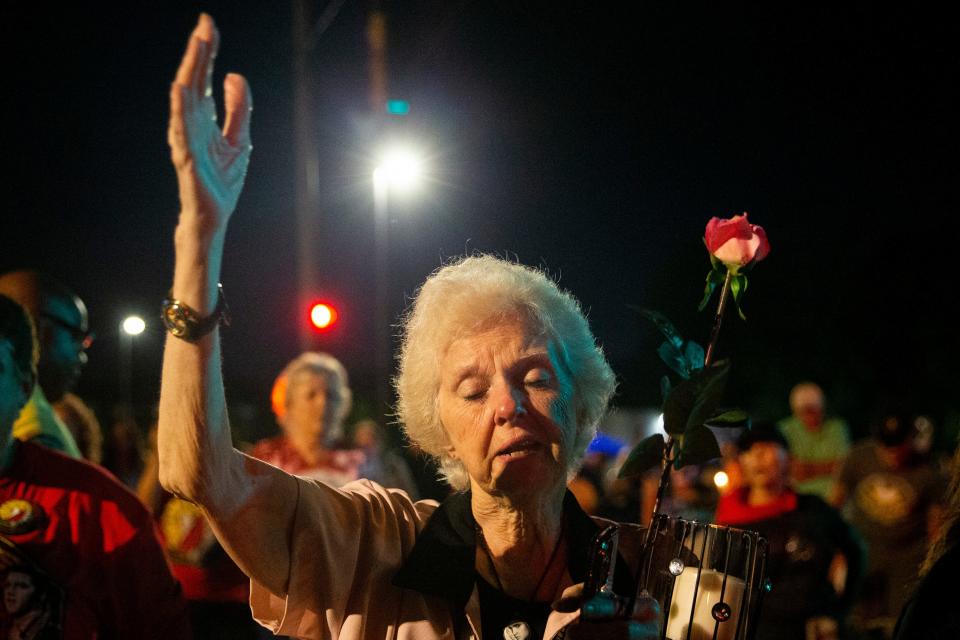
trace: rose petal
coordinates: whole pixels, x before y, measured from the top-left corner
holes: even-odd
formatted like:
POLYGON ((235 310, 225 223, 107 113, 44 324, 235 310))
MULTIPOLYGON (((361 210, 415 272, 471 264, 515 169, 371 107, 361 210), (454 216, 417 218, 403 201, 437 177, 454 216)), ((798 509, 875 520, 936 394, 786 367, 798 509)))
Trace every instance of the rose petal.
POLYGON ((714 217, 708 222, 704 238, 708 250, 716 256, 717 250, 729 240, 736 237, 743 239, 748 239, 753 236, 752 226, 748 222, 746 213, 725 220, 714 217))
POLYGON ((760 225, 751 225, 753 231, 759 239, 760 242, 753 259, 756 262, 764 259, 769 253, 771 248, 765 231, 760 225))
POLYGON ((718 250, 712 253, 715 257, 729 267, 733 266, 738 267, 746 265, 752 261, 760 244, 760 240, 758 236, 752 234, 748 239, 732 238, 723 244, 718 250))

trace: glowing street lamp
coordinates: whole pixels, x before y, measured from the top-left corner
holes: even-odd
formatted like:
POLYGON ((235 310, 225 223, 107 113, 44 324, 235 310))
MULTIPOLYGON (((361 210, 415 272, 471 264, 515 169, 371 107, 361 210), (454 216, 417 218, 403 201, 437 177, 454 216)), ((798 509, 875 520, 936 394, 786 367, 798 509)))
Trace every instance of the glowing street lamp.
POLYGON ((374 169, 373 176, 375 193, 382 190, 385 196, 388 189, 395 189, 399 191, 409 191, 415 188, 420 182, 423 170, 423 163, 419 156, 410 149, 400 148, 395 148, 384 154, 378 166, 374 169))
POLYGON ((146 328, 146 323, 140 316, 132 315, 124 319, 121 324, 122 331, 129 336, 136 336, 142 334, 146 328))

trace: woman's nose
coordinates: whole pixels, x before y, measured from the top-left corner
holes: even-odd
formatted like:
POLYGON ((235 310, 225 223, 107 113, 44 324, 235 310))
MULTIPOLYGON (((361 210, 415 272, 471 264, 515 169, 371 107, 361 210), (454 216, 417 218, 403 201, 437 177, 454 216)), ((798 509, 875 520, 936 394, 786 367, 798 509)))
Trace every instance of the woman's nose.
POLYGON ((525 405, 526 398, 523 390, 511 385, 507 384, 502 386, 494 396, 495 404, 495 421, 498 426, 512 421, 518 417, 527 413, 527 409, 525 405))

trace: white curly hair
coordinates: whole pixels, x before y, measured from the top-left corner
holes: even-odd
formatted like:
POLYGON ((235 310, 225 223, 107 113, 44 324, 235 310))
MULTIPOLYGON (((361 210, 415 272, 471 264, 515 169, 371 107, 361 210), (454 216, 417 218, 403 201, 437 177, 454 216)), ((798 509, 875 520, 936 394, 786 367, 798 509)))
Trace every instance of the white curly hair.
POLYGON ((438 461, 441 474, 455 490, 469 489, 469 477, 461 462, 448 454, 449 439, 439 417, 438 398, 441 377, 440 364, 446 350, 454 340, 474 333, 492 323, 519 316, 528 321, 532 330, 548 337, 554 344, 562 367, 573 382, 574 439, 564 444, 568 476, 576 471, 615 390, 615 376, 595 338, 577 300, 562 290, 543 271, 484 254, 459 259, 438 269, 420 287, 402 323, 402 344, 397 375, 394 381, 398 397, 397 416, 410 440, 438 461))

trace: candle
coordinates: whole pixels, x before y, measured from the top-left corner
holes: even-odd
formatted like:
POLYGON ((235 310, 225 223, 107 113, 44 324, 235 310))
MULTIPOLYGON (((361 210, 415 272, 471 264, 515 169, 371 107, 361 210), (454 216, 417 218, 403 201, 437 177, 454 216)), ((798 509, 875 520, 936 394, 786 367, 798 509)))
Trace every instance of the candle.
POLYGON ((725 589, 723 573, 707 569, 700 570, 700 580, 697 586, 698 567, 685 567, 675 581, 667 624, 666 636, 671 640, 712 640, 715 627, 717 631, 716 640, 733 640, 736 634, 740 607, 744 591, 744 580, 727 575, 725 589), (713 612, 716 605, 720 614, 727 614, 727 619, 718 624, 713 612), (691 627, 691 608, 693 603, 696 588, 696 604, 691 627), (724 588, 722 600, 729 608, 721 606, 721 588, 724 588))

